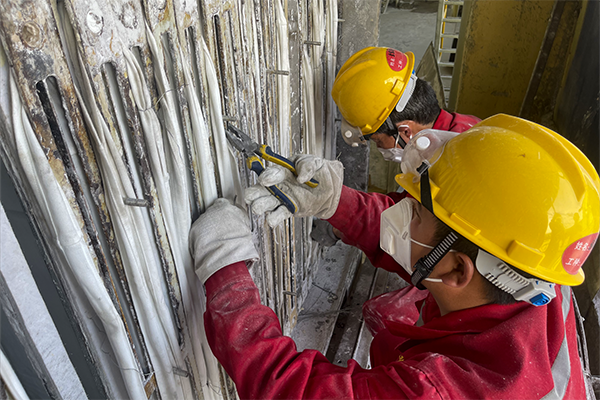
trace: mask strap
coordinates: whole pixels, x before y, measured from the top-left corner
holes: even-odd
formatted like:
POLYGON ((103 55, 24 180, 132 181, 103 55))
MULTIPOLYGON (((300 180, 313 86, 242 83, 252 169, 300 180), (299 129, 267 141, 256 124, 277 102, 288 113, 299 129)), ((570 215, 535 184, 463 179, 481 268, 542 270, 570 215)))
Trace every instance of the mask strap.
POLYGON ((399 133, 396 133, 396 145, 399 144, 402 149, 404 149, 406 145, 406 143, 402 137, 401 137, 399 133))
MULTIPOLYGON (((411 238, 410 240, 414 243, 415 243, 423 247, 431 249, 434 249, 434 246, 431 246, 420 242, 416 240, 411 238)), ((456 252, 456 250, 452 249, 448 251, 451 252, 456 252)))
MULTIPOLYGON (((398 132, 398 129, 393 122, 391 118, 388 116, 382 125, 382 128, 384 125, 387 130, 387 134, 393 136, 396 141, 395 146, 400 144, 400 148, 404 149, 406 147, 407 143, 401 136, 398 132)), ((380 131, 381 127, 374 133, 386 133, 385 131, 380 131)), ((369 139, 372 134, 364 135, 365 139, 369 139)), ((398 127, 408 127, 408 125, 401 125, 398 127)))
POLYGON ((398 128, 403 127, 409 128, 409 126, 407 125, 400 125, 396 130, 397 140, 397 144, 400 144, 400 146, 403 150, 406 147, 407 143, 401 136, 397 131, 398 128))
POLYGON ((424 291, 425 287, 422 285, 422 281, 430 275, 436 265, 449 251, 454 242, 458 239, 458 235, 452 230, 439 244, 435 246, 431 252, 417 261, 415 265, 415 270, 411 276, 411 283, 419 289, 424 291))
POLYGON ((400 148, 404 149, 405 148, 407 144, 405 141, 397 131, 397 128, 395 128, 395 133, 392 135, 395 136, 395 143, 394 147, 395 147, 399 144, 400 144, 400 148))

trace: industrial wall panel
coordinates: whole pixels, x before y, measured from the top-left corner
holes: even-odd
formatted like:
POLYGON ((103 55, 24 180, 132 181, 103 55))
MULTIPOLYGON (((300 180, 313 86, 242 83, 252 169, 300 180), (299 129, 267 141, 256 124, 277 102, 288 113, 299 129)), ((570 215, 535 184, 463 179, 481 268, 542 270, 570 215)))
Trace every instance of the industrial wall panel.
MULTIPOLYGON (((110 343, 101 343, 85 327, 86 311, 72 306, 73 323, 81 327, 82 342, 108 397, 189 398, 236 398, 235 389, 211 354, 203 330, 204 294, 194 272, 187 235, 192 221, 219 197, 226 197, 243 206, 243 189, 256 183, 256 176, 246 168, 244 159, 228 145, 223 131, 229 122, 286 157, 299 153, 311 153, 330 158, 334 155, 333 108, 325 89, 331 87, 336 67, 337 7, 336 0, 269 1, 90 0, 37 1, 13 0, 0 3, 0 36, 2 40, 1 86, 6 89, 0 99, 0 140, 2 156, 36 229, 67 306, 88 303, 110 343)), ((251 270, 264 302, 275 310, 286 334, 292 331, 323 249, 310 239, 311 219, 290 219, 274 229, 249 211, 255 241, 261 257, 251 270)))

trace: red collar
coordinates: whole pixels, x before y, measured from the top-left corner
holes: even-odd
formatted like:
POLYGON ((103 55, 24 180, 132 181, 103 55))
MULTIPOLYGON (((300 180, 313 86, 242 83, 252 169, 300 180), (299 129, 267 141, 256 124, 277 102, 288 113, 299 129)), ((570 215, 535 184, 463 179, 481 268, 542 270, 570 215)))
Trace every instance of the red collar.
POLYGON ((454 115, 442 109, 434 124, 431 129, 446 130, 446 131, 450 130, 452 123, 454 119, 454 115))

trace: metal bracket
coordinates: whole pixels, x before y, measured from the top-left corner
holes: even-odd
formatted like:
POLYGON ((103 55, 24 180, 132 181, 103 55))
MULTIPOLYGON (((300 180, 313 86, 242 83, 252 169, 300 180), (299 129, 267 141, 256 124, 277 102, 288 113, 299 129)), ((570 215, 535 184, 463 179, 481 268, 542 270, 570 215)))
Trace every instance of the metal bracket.
POLYGON ((279 75, 289 75, 289 71, 279 70, 277 70, 267 69, 267 72, 272 74, 279 75))
POLYGON ((187 370, 184 370, 177 367, 173 367, 173 371, 172 369, 173 374, 184 377, 189 377, 190 374, 189 373, 187 370))
POLYGON ((150 202, 146 199, 141 199, 129 198, 123 197, 123 201, 125 205, 137 207, 150 207, 150 202))

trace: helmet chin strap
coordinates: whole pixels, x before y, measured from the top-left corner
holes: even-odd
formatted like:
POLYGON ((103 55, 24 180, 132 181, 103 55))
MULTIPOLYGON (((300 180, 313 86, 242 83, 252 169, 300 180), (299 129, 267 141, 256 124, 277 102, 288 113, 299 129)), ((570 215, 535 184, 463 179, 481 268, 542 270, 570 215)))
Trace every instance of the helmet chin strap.
MULTIPOLYGON (((430 253, 418 260, 414 266, 415 270, 411 276, 411 283, 419 289, 424 291, 425 287, 421 284, 423 280, 427 279, 432 272, 435 266, 450 250, 452 245, 458 238, 458 234, 452 230, 438 245, 436 245, 430 253)), ((424 163, 417 169, 421 174, 421 204, 433 214, 433 205, 428 172, 428 166, 424 163)))
POLYGON ((434 215, 432 198, 430 184, 428 169, 429 167, 423 162, 416 170, 421 173, 420 187, 421 191, 421 204, 434 215))

